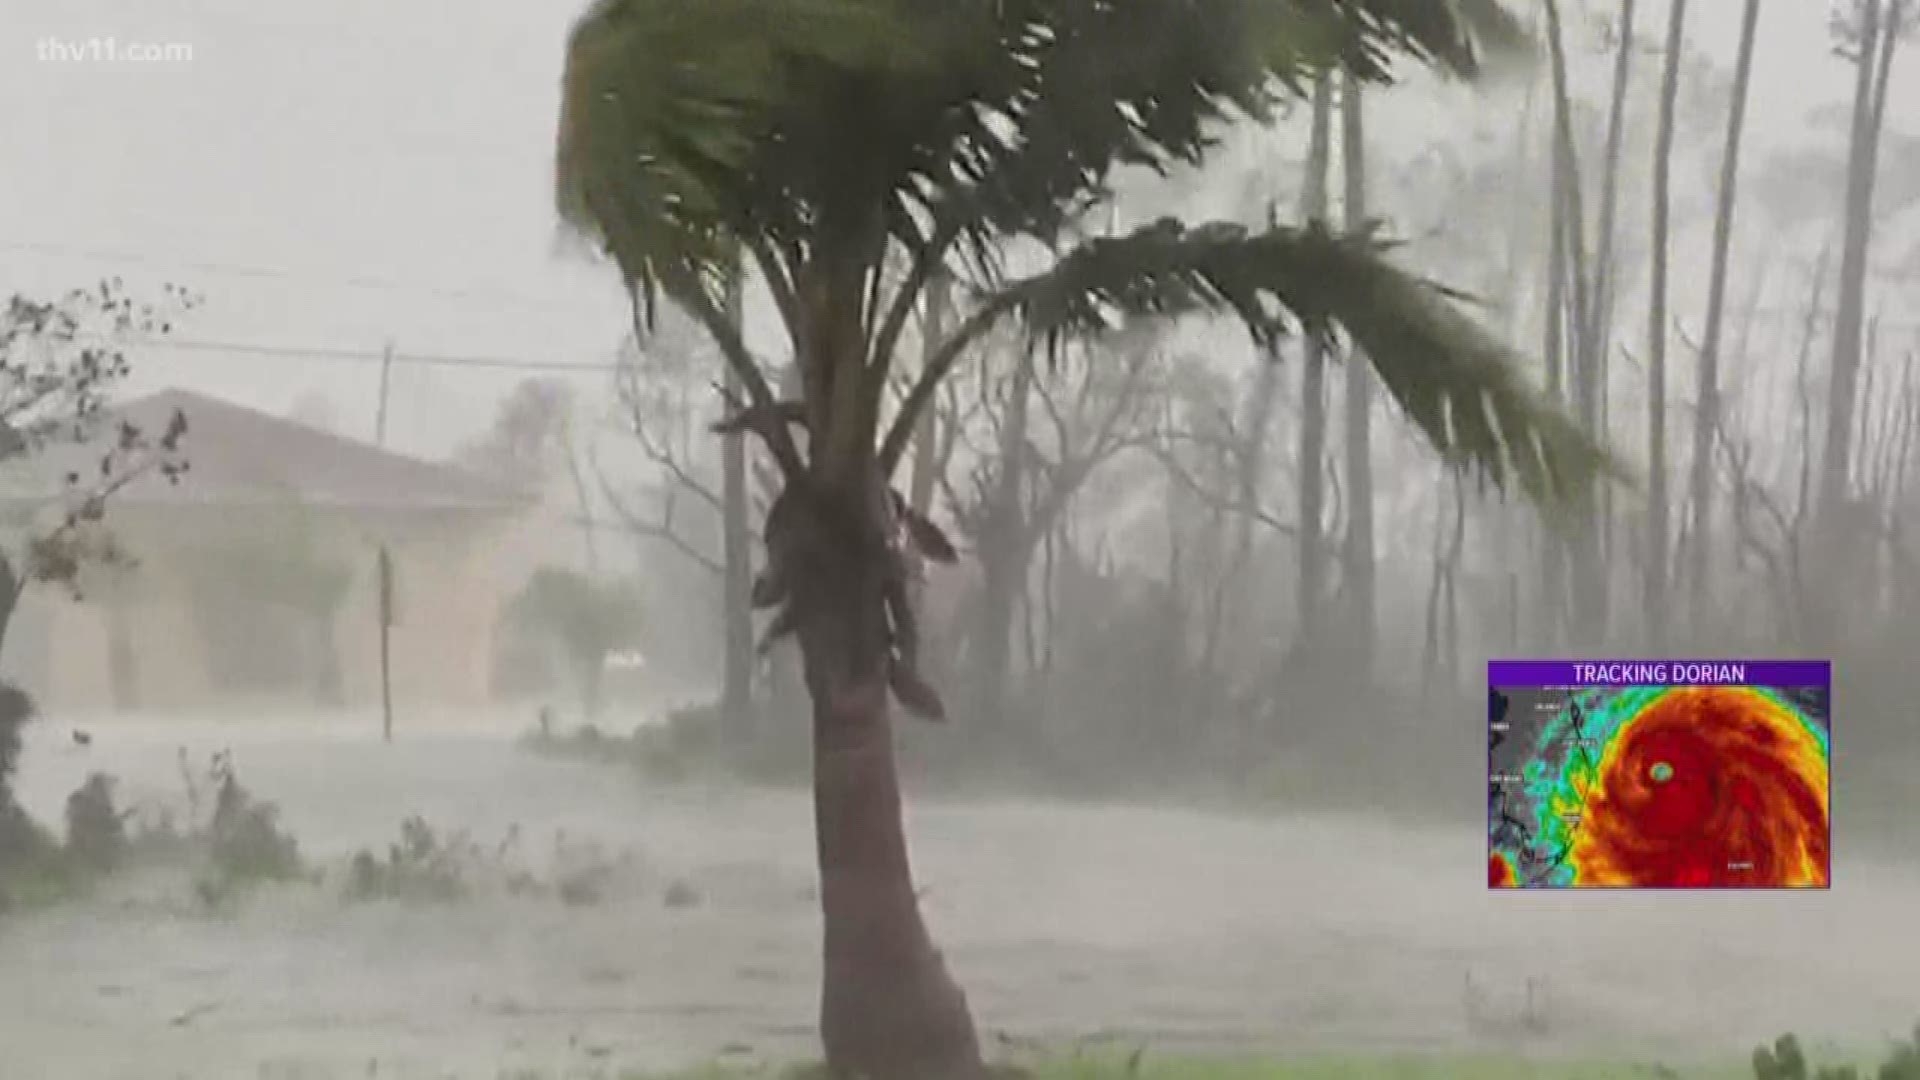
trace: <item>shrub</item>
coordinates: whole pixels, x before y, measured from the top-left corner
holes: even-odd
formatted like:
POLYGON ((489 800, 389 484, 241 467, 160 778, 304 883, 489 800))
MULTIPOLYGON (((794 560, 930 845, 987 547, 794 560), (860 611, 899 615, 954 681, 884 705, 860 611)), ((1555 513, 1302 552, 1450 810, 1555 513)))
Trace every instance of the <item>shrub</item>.
POLYGON ((633 863, 632 856, 611 857, 596 844, 569 841, 564 834, 556 834, 551 878, 544 881, 518 866, 512 856, 519 846, 520 832, 516 824, 493 850, 486 850, 462 832, 439 834, 417 814, 403 822, 399 841, 390 845, 384 857, 363 848, 349 863, 342 897, 349 902, 390 900, 411 903, 453 903, 487 891, 513 896, 552 896, 571 907, 600 903, 633 863))
POLYGON ((511 628, 542 636, 558 646, 573 672, 583 711, 590 717, 599 714, 606 666, 610 653, 640 644, 642 628, 639 586, 631 581, 602 581, 566 568, 544 567, 535 571, 509 604, 506 612, 511 628))
POLYGON ((11 788, 11 782, 22 746, 22 729, 36 714, 31 698, 16 687, 0 682, 0 873, 44 851, 46 838, 18 807, 11 788))
MULTIPOLYGON (((195 882, 196 894, 208 907, 222 907, 249 888, 262 883, 298 880, 307 873, 295 839, 278 827, 278 806, 255 798, 237 779, 230 751, 215 754, 210 771, 216 793, 213 813, 203 836, 206 863, 195 882)), ((198 791, 189 774, 189 797, 197 807, 198 791)))
POLYGON ((573 907, 596 905, 604 901, 624 878, 635 869, 635 860, 630 853, 615 855, 596 842, 572 840, 561 832, 555 836, 552 864, 554 891, 563 904, 573 907))
MULTIPOLYGON (((1796 1037, 1790 1033, 1780 1037, 1771 1048, 1762 1046, 1754 1051, 1752 1060, 1755 1080, 1860 1080, 1860 1072, 1853 1065, 1821 1066, 1810 1073, 1807 1060, 1796 1037)), ((1920 1026, 1916 1026, 1911 1041, 1895 1043, 1887 1060, 1877 1069, 1876 1080, 1920 1080, 1920 1026)))
POLYGON ((400 840, 390 846, 384 861, 365 849, 356 853, 350 865, 344 894, 351 901, 390 900, 445 903, 460 900, 470 894, 469 872, 481 859, 478 849, 458 833, 444 842, 422 817, 413 816, 402 822, 400 840))
POLYGON ((30 695, 9 684, 0 683, 0 912, 18 906, 48 902, 70 894, 75 886, 56 839, 18 806, 10 785, 22 746, 22 729, 36 714, 30 695))
POLYGON ((22 746, 22 728, 36 715, 31 697, 19 688, 0 682, 0 806, 13 806, 11 782, 22 746))
POLYGON ((128 814, 119 810, 115 802, 112 777, 96 771, 68 797, 65 810, 67 834, 66 856, 78 871, 90 874, 103 874, 118 868, 125 860, 130 846, 125 822, 128 814))
POLYGON ((634 751, 634 741, 626 737, 608 734, 595 723, 586 722, 566 732, 557 732, 552 728, 552 716, 544 710, 539 719, 539 727, 523 736, 520 741, 522 745, 538 753, 557 758, 602 763, 620 763, 629 760, 634 751))
POLYGON ((0 912, 23 906, 37 906, 73 896, 79 886, 57 841, 50 833, 11 802, 0 806, 0 912))

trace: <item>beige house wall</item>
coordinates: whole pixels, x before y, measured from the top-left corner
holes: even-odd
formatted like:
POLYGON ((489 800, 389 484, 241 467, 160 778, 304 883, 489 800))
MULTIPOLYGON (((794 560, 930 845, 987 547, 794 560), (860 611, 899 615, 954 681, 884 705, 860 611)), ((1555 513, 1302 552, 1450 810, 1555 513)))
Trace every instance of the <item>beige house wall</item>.
MULTIPOLYGON (((491 566, 502 530, 493 528, 462 535, 425 537, 390 543, 395 582, 395 622, 390 631, 392 693, 396 703, 478 707, 489 702, 494 625, 503 598, 491 566)), ((342 660, 349 703, 368 707, 380 701, 377 547, 368 547, 349 596, 336 621, 335 639, 342 660)))
MULTIPOLYGON (((481 707, 490 700, 495 625, 505 599, 520 582, 501 564, 506 547, 522 542, 514 522, 497 517, 431 519, 423 515, 376 523, 330 516, 312 523, 322 532, 321 551, 353 568, 351 581, 332 626, 346 708, 371 708, 380 702, 377 563, 379 537, 387 538, 396 570, 396 621, 391 638, 392 689, 396 706, 481 707)), ((120 601, 135 667, 135 708, 142 711, 220 710, 275 705, 297 708, 316 706, 312 693, 301 688, 251 699, 215 684, 178 553, 176 530, 139 521, 137 511, 116 511, 115 526, 139 559, 137 589, 120 601)), ((34 588, 23 599, 0 661, 0 669, 35 694, 43 710, 91 713, 118 709, 111 674, 109 599, 101 595, 76 602, 56 588, 34 588)), ((219 528, 219 512, 199 511, 194 529, 219 528)))

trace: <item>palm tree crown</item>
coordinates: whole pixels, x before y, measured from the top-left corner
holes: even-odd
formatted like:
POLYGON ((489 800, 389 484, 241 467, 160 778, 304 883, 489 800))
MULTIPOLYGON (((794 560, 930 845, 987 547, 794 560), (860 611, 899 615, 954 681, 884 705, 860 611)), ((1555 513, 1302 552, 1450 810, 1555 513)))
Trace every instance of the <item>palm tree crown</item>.
POLYGON ((1522 40, 1511 20, 1487 0, 675 0, 601 0, 580 20, 569 48, 557 160, 559 209, 569 223, 602 243, 646 305, 663 292, 708 325, 756 407, 774 410, 773 392, 723 315, 725 283, 742 251, 761 275, 789 334, 804 381, 803 402, 787 409, 812 435, 804 462, 782 423, 760 428, 788 473, 854 474, 875 461, 890 473, 933 386, 983 331, 1013 317, 1041 336, 1108 329, 1127 316, 1230 311, 1264 344, 1284 334, 1345 328, 1379 371, 1388 390, 1440 451, 1539 496, 1563 496, 1589 481, 1606 459, 1588 437, 1529 391, 1508 350, 1465 317, 1447 292, 1390 266, 1377 239, 1281 225, 1257 233, 1227 224, 1155 223, 1116 238, 1076 239, 1073 223, 1112 197, 1107 182, 1118 168, 1201 163, 1225 121, 1264 118, 1321 73, 1341 66, 1363 81, 1386 82, 1401 55, 1465 77, 1522 40), (897 343, 929 278, 962 269, 979 291, 970 313, 934 351, 884 430, 879 424, 897 343), (1010 279, 1003 253, 1020 246, 1058 254, 1040 273, 1010 279))

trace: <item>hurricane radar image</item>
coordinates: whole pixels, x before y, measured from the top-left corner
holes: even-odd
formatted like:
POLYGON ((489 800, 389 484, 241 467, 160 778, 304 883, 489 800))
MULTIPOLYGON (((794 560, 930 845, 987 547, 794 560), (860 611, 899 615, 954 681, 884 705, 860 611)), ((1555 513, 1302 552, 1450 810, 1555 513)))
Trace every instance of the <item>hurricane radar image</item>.
POLYGON ((1820 661, 1497 661, 1489 663, 1488 878, 1489 887, 1602 888, 1824 888, 1830 884, 1830 664, 1820 661))

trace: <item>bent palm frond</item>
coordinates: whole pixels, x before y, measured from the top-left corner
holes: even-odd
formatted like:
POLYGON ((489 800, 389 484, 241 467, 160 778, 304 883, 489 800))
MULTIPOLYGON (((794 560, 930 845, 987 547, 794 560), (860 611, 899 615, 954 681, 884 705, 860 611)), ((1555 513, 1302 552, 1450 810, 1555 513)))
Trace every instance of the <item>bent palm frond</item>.
POLYGON ((598 0, 575 26, 568 45, 555 157, 556 203, 563 222, 604 245, 626 277, 646 290, 700 288, 717 304, 738 241, 792 233, 799 227, 776 166, 780 152, 803 155, 818 147, 795 146, 782 118, 822 107, 799 83, 829 81, 828 72, 890 79, 927 62, 897 15, 895 0, 598 0), (808 80, 796 69, 817 69, 808 80))
POLYGON ((1392 266, 1376 241, 1335 235, 1321 228, 1276 227, 1256 234, 1230 223, 1187 228, 1168 219, 1118 238, 1092 240, 1073 250, 1048 272, 1015 281, 984 298, 966 332, 1014 317, 1043 339, 1106 331, 1132 316, 1174 318, 1195 313, 1232 313, 1262 345, 1271 346, 1287 333, 1331 334, 1337 326, 1363 351, 1393 398, 1441 454, 1502 484, 1515 480, 1529 496, 1548 505, 1575 498, 1601 475, 1620 471, 1606 450, 1528 384, 1519 357, 1457 309, 1458 294, 1392 266))

